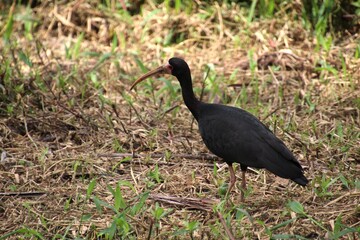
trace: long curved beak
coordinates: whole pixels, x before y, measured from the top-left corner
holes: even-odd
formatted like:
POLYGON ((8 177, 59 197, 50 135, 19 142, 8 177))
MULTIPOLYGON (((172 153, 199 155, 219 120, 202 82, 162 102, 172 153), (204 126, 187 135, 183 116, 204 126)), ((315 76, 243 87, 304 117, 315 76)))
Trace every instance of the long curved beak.
POLYGON ((137 84, 150 77, 154 75, 164 73, 171 74, 172 70, 172 66, 170 64, 166 64, 164 65, 159 67, 155 69, 150 71, 139 78, 134 82, 130 88, 131 91, 137 84))

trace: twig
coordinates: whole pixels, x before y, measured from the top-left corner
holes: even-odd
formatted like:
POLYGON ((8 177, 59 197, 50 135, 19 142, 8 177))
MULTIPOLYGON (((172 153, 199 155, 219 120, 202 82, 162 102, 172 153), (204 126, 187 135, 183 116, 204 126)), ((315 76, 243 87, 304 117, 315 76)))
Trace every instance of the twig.
MULTIPOLYGON (((57 13, 56 8, 54 8, 54 10, 52 12, 56 19, 65 26, 69 27, 79 32, 83 32, 84 30, 84 29, 78 26, 71 22, 67 19, 61 15, 57 13)), ((86 30, 84 31, 93 37, 97 37, 97 35, 92 31, 88 31, 86 30)))
POLYGON ((118 120, 118 121, 120 124, 122 128, 124 133, 127 134, 129 133, 127 129, 126 130, 125 126, 120 118, 120 116, 117 110, 116 105, 114 102, 113 104, 111 104, 112 109, 116 116, 118 120))
POLYGON ((145 123, 143 119, 139 113, 136 109, 134 105, 132 103, 128 102, 129 106, 130 104, 131 109, 133 109, 136 115, 140 121, 144 126, 149 127, 149 125, 145 123))
MULTIPOLYGON (((171 157, 181 158, 192 159, 210 160, 215 161, 219 161, 220 163, 220 158, 214 155, 208 154, 192 155, 194 154, 172 154, 171 157)), ((111 153, 107 154, 98 154, 97 157, 119 158, 129 157, 136 158, 145 158, 145 156, 144 155, 128 153, 111 153)), ((156 153, 154 154, 150 154, 150 158, 161 158, 165 157, 165 154, 160 154, 156 153)))
POLYGON ((180 106, 177 104, 173 106, 164 112, 162 116, 163 116, 170 112, 176 108, 180 106))
POLYGON ((139 195, 137 188, 138 184, 134 175, 133 169, 134 168, 130 167, 130 173, 133 180, 134 182, 134 186, 135 184, 134 188, 137 195, 139 195))
POLYGON ((262 120, 263 121, 265 121, 268 117, 272 115, 279 110, 280 110, 281 107, 278 107, 276 108, 265 116, 262 120))
POLYGON ((0 197, 35 197, 40 196, 46 194, 46 192, 36 191, 32 192, 0 192, 0 197))
POLYGON ((235 240, 234 236, 233 235, 230 230, 226 224, 226 223, 223 217, 218 210, 217 212, 216 210, 217 216, 218 214, 219 219, 225 230, 225 231, 228 236, 230 240, 235 240))
POLYGON ((188 198, 186 198, 171 196, 156 194, 152 194, 148 197, 156 201, 163 202, 174 205, 180 206, 184 208, 200 210, 208 212, 212 212, 212 206, 218 202, 217 200, 209 199, 188 198))
POLYGON ((306 148, 307 152, 310 152, 310 150, 306 144, 293 134, 286 130, 282 129, 283 131, 284 132, 290 136, 291 137, 298 141, 300 144, 306 148))
POLYGON ((150 240, 151 239, 151 235, 153 226, 153 222, 154 223, 152 219, 149 221, 151 221, 150 224, 148 236, 147 235, 147 240, 150 240))
POLYGON ((325 207, 326 207, 335 203, 342 199, 342 198, 353 195, 356 196, 354 195, 359 195, 360 197, 360 192, 356 193, 358 192, 352 192, 354 193, 349 192, 345 194, 340 196, 340 197, 337 198, 331 201, 324 206, 325 207))
POLYGON ((205 84, 206 80, 208 77, 210 71, 210 67, 208 67, 205 77, 202 83, 202 88, 199 100, 202 101, 204 93, 205 88, 205 84))
POLYGON ((37 145, 31 136, 28 130, 27 122, 26 120, 26 116, 24 108, 24 103, 21 104, 23 104, 22 111, 23 109, 24 124, 25 129, 26 133, 26 134, 35 147, 38 152, 38 147, 37 145))

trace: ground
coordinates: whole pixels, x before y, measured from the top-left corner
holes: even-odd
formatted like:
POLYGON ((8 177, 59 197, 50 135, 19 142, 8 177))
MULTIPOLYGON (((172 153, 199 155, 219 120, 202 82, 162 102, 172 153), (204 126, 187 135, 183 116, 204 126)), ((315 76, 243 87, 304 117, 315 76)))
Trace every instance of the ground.
POLYGON ((0 65, 0 219, 0 239, 58 239, 297 239, 359 239, 360 225, 360 37, 358 33, 349 30, 334 34, 317 35, 303 24, 299 3, 287 3, 272 17, 251 16, 249 9, 241 5, 197 2, 191 6, 173 7, 151 1, 143 4, 140 13, 124 11, 123 1, 72 1, 54 4, 35 0, 33 6, 19 5, 5 5, 0 21, 1 48, 0 65), (191 67, 195 92, 203 101, 220 103, 240 107, 252 113, 284 141, 301 163, 310 182, 308 186, 302 187, 262 170, 250 169, 247 174, 248 187, 244 204, 240 202, 240 167, 236 166, 237 183, 226 203, 225 196, 229 180, 228 166, 207 150, 199 135, 196 122, 182 101, 179 84, 173 76, 159 76, 139 84, 133 92, 129 90, 132 83, 145 72, 164 63, 172 56, 182 56, 191 67))

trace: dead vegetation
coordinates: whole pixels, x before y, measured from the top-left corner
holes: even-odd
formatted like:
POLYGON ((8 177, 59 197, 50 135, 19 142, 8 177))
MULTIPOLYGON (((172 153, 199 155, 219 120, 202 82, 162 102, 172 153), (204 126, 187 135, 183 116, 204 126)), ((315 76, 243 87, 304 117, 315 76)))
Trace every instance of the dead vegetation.
MULTIPOLYGON (((158 9, 153 4, 144 4, 142 14, 130 16, 122 12, 100 7, 92 1, 71 1, 63 4, 42 3, 32 9, 29 15, 35 23, 29 31, 21 20, 14 21, 12 36, 7 46, 2 42, 0 81, 1 86, 0 139, 1 160, 0 169, 0 234, 5 235, 20 229, 32 229, 47 239, 54 237, 97 239, 100 232, 108 228, 121 213, 125 213, 129 225, 129 233, 117 231, 118 238, 131 239, 211 239, 232 238, 267 239, 276 234, 290 234, 312 239, 331 238, 326 230, 335 231, 339 217, 342 229, 360 227, 360 164, 359 136, 360 126, 360 60, 354 56, 360 40, 358 35, 347 35, 344 41, 332 45, 327 52, 320 47, 309 31, 303 29, 300 21, 295 21, 296 10, 291 13, 280 12, 276 18, 248 23, 240 17, 244 10, 234 5, 232 9, 215 3, 209 12, 199 7, 197 14, 174 13, 160 5, 158 9), (163 81, 153 81, 138 87, 136 92, 127 91, 133 80, 142 73, 142 64, 150 68, 164 62, 171 56, 183 56, 192 68, 195 90, 200 96, 206 78, 203 100, 236 105, 253 112, 282 138, 304 166, 308 178, 312 180, 308 187, 302 188, 263 171, 253 170, 248 176, 250 189, 244 206, 239 204, 240 192, 238 188, 231 193, 231 206, 223 206, 223 189, 229 178, 226 166, 208 152, 201 140, 191 116, 184 105, 175 80, 173 86, 174 96, 170 94, 163 81), (119 183, 124 204, 117 213, 103 204, 99 211, 96 198, 113 206, 117 200, 113 192, 119 183), (286 206, 291 200, 300 202, 308 215, 297 214, 286 206), (137 214, 131 215, 127 210, 139 203, 141 196, 147 196, 145 204, 137 214), (191 221, 198 222, 196 230, 175 235, 191 221), (165 213, 157 220, 154 211, 161 208, 165 213), (94 181, 96 185, 89 196, 89 184, 94 181), (28 57, 32 64, 28 64, 21 51, 28 57)), ((10 10, 10 14, 25 15, 26 7, 19 5, 10 10)), ((359 239, 359 232, 351 232, 343 239, 359 239)), ((40 238, 36 233, 27 232, 24 236, 40 238)), ((7 21, 3 15, 0 24, 7 21)), ((4 35, 5 24, 0 31, 4 35)))

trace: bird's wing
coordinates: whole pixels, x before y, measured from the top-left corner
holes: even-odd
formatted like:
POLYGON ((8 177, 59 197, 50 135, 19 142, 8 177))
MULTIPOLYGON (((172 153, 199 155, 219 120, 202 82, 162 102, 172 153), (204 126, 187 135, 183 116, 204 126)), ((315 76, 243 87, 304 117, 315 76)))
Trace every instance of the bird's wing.
POLYGON ((234 157, 244 158, 255 155, 260 156, 259 152, 270 153, 267 158, 252 159, 252 164, 256 167, 265 167, 266 163, 265 162, 273 161, 274 164, 280 164, 284 161, 278 162, 277 158, 271 156, 278 156, 286 160, 291 162, 296 166, 302 169, 299 163, 291 152, 281 140, 274 135, 268 127, 267 127, 254 116, 246 111, 238 108, 230 107, 226 107, 222 105, 214 105, 208 112, 204 121, 207 126, 207 129, 201 129, 201 122, 200 125, 200 131, 206 145, 213 153, 223 158, 236 158, 234 157), (217 114, 211 114, 212 112, 217 114))
POLYGON ((287 147, 284 143, 284 142, 274 135, 274 134, 270 129, 254 116, 244 110, 240 109, 240 110, 244 112, 241 114, 245 117, 243 117, 243 121, 246 121, 249 128, 253 129, 254 133, 255 136, 260 140, 265 143, 284 158, 285 159, 292 162, 298 167, 301 169, 303 168, 301 166, 295 157, 292 153, 287 147))
POLYGON ((274 134, 271 130, 258 120, 258 124, 259 123, 264 127, 260 128, 259 127, 259 132, 258 136, 263 140, 274 150, 278 153, 284 158, 292 162, 298 167, 302 170, 302 168, 300 164, 292 153, 287 147, 284 143, 284 142, 274 135, 274 134))
POLYGON ((208 108, 203 108, 204 112, 199 119, 199 130, 204 142, 211 152, 222 158, 228 162, 238 162, 244 165, 255 167, 262 167, 260 161, 256 162, 257 160, 251 156, 256 156, 256 147, 259 147, 259 138, 257 135, 257 130, 260 126, 254 126, 254 117, 250 114, 240 109, 229 107, 222 105, 209 105, 208 108))

